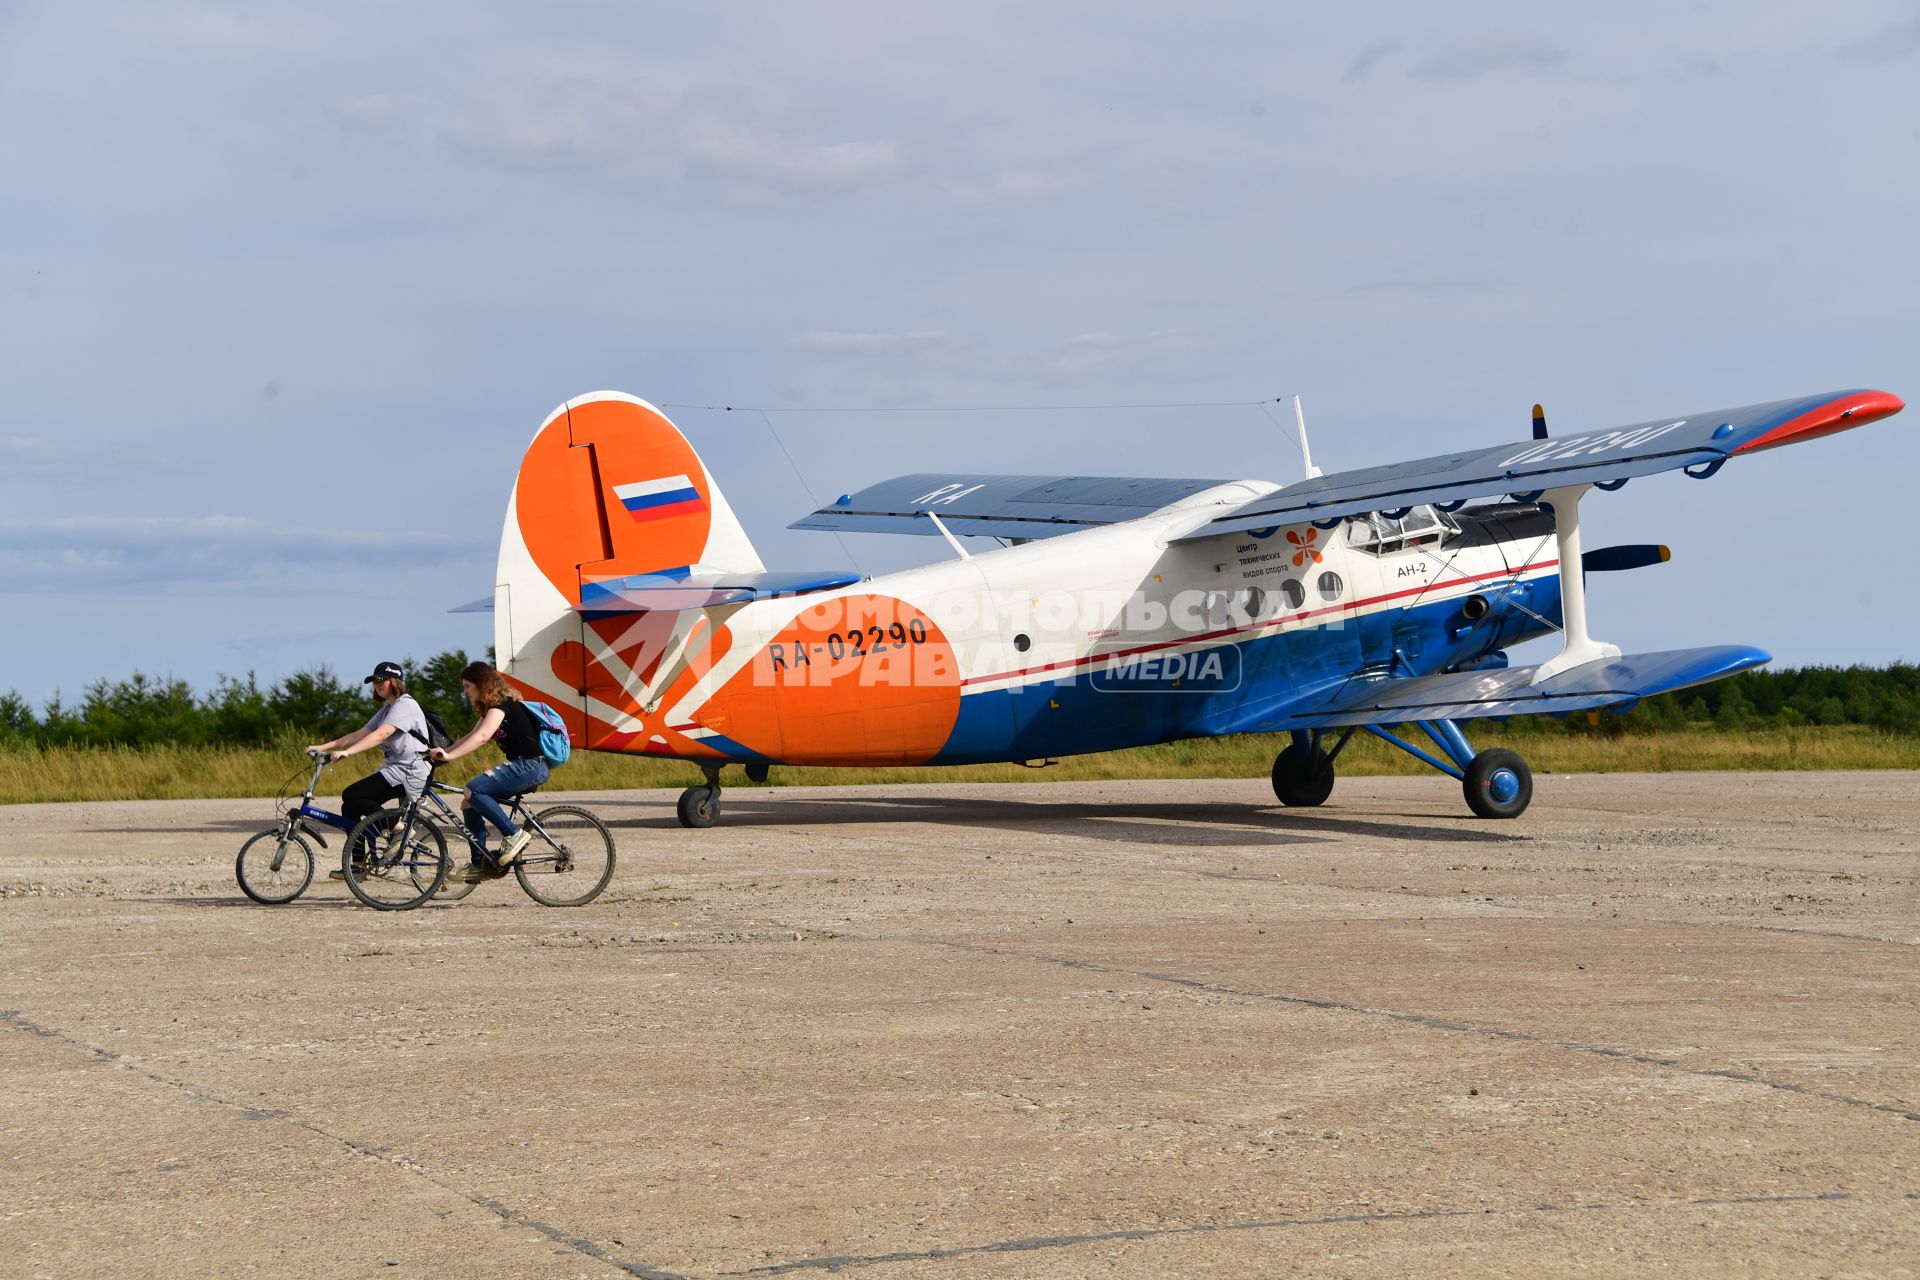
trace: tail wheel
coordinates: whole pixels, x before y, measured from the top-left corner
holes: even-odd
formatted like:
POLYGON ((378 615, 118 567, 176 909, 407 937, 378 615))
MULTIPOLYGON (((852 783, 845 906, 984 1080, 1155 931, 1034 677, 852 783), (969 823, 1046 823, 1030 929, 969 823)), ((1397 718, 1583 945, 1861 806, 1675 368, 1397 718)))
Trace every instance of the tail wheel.
POLYGON ((1315 807, 1324 803, 1329 797, 1334 784, 1335 772, 1333 760, 1320 749, 1303 750, 1297 745, 1289 745, 1275 760, 1272 771, 1272 787, 1281 804, 1291 807, 1315 807))
POLYGON ((1482 818, 1508 819, 1518 817, 1529 805, 1533 788, 1531 770, 1522 757, 1507 749, 1493 748, 1478 753, 1467 767, 1463 784, 1466 801, 1474 813, 1482 818))
POLYGON ((677 806, 678 819, 682 826, 693 829, 709 828, 715 824, 719 815, 720 805, 718 788, 703 786, 686 788, 679 798, 677 806))
POLYGON ((314 870, 314 858, 308 842, 300 834, 283 834, 285 826, 253 836, 243 845, 236 858, 235 871, 239 886, 250 900, 265 905, 276 905, 294 901, 309 886, 314 870))

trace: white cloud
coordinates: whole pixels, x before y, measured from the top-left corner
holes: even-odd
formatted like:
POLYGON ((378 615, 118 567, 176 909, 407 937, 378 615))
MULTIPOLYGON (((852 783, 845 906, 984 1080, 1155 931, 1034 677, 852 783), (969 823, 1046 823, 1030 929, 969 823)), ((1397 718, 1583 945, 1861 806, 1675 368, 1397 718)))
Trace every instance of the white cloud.
POLYGON ((1039 361, 1037 367, 1042 374, 1054 377, 1080 377, 1120 360, 1126 354, 1122 345, 1113 335, 1102 332, 1080 334, 1039 361))
POLYGON ((1348 83, 1357 83, 1366 79, 1377 65, 1389 55, 1401 49, 1401 41, 1390 39, 1371 44, 1351 61, 1342 76, 1342 80, 1348 83))
POLYGON ((485 549, 436 534, 319 530, 276 525, 254 519, 219 515, 199 517, 140 517, 96 516, 0 521, 0 589, 96 592, 101 588, 155 590, 257 583, 279 576, 351 571, 375 574, 384 569, 409 569, 459 563, 484 557, 485 549))
POLYGON ((679 83, 635 71, 617 81, 572 74, 487 86, 484 91, 447 93, 430 99, 373 93, 335 100, 327 113, 345 132, 438 151, 462 164, 511 172, 557 170, 631 182, 699 181, 733 198, 848 194, 899 174, 907 161, 901 143, 884 137, 835 135, 828 125, 805 126, 763 94, 725 85, 679 83))
POLYGON ((950 334, 942 331, 872 332, 811 330, 787 338, 785 345, 792 349, 841 356, 894 358, 903 355, 923 355, 949 349, 955 344, 950 334))
POLYGON ((374 135, 384 135, 404 131, 414 123, 419 113, 419 105, 400 95, 373 93, 336 100, 327 109, 329 115, 337 123, 350 131, 374 135))
POLYGON ((981 178, 953 174, 942 181, 942 186, 962 203, 972 205, 990 205, 1046 199, 1070 194, 1084 187, 1090 179, 1086 173, 1076 168, 1045 170, 1030 168, 1009 168, 993 172, 981 178))
POLYGON ((1449 45, 1417 61, 1407 72, 1411 76, 1437 83, 1457 82, 1502 73, 1538 74, 1558 69, 1567 62, 1567 52, 1536 35, 1523 33, 1490 35, 1449 45))
POLYGON ((558 171, 665 188, 693 184, 707 194, 747 203, 787 198, 844 198, 877 190, 974 206, 990 206, 1055 198, 1082 188, 1089 179, 1081 162, 1037 162, 1010 149, 1030 150, 1028 138, 973 137, 974 127, 926 129, 918 142, 901 135, 905 127, 812 118, 771 87, 693 80, 634 67, 621 76, 563 71, 436 93, 371 93, 336 99, 325 110, 338 129, 361 140, 445 156, 462 165, 512 174, 558 171))
POLYGON ((15 434, 0 436, 0 476, 46 480, 71 476, 80 473, 81 458, 73 449, 41 437, 15 434))
POLYGON ((1842 46, 1837 52, 1842 59, 1866 63, 1888 62, 1903 59, 1920 50, 1920 18, 1888 26, 1870 36, 1842 46))
POLYGON ((1415 274, 1369 280, 1352 286, 1348 292, 1359 294, 1374 293, 1397 294, 1434 298, 1453 298, 1502 292, 1511 288, 1511 283, 1500 276, 1488 274, 1452 273, 1448 274, 1415 274))

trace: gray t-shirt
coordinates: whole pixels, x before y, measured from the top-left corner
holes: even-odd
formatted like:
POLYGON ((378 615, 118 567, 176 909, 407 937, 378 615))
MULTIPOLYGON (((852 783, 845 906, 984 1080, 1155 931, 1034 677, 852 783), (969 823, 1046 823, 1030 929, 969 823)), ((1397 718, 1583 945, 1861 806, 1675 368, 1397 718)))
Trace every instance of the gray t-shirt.
POLYGON ((429 772, 425 743, 407 731, 412 730, 424 737, 427 733, 426 719, 417 701, 408 695, 404 695, 383 706, 367 723, 365 729, 370 732, 390 723, 395 731, 382 743, 384 762, 378 773, 389 783, 405 787, 410 795, 416 794, 424 784, 429 772))

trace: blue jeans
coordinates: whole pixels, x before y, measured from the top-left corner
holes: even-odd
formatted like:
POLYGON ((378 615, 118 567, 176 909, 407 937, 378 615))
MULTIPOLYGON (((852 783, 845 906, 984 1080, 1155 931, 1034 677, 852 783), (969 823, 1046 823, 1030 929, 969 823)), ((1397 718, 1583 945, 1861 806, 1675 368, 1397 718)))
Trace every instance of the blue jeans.
POLYGON ((510 821, 499 799, 519 794, 545 783, 550 778, 550 768, 543 759, 531 758, 503 763, 469 780, 465 785, 469 800, 465 815, 466 824, 481 848, 487 841, 486 823, 491 822, 505 837, 515 835, 519 829, 510 821))

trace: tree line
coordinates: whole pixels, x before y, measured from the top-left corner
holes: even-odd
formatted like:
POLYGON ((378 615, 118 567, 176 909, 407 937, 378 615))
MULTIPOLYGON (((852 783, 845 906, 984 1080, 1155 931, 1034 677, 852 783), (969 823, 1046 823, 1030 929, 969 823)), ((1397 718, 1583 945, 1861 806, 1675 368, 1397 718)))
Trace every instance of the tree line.
POLYGON ((1732 731, 1787 729, 1808 726, 1862 726, 1900 735, 1920 735, 1920 666, 1903 662, 1884 666, 1813 667, 1753 670, 1713 683, 1645 699, 1624 714, 1601 712, 1597 718, 1582 714, 1563 717, 1533 716, 1515 718, 1508 726, 1517 730, 1610 735, 1708 729, 1732 731))
MULTIPOLYGON (((69 706, 56 695, 40 715, 14 690, 0 696, 0 742, 9 745, 124 747, 167 745, 263 746, 332 739, 365 723, 377 708, 361 676, 342 678, 323 664, 263 687, 252 672, 241 678, 220 676, 211 690, 197 695, 185 679, 152 677, 139 672, 121 681, 98 680, 87 686, 79 703, 69 706)), ((402 663, 408 690, 424 706, 438 712, 457 736, 475 720, 462 694, 460 673, 470 660, 464 652, 450 650, 419 663, 410 659, 402 663)))
MULTIPOLYGON (((0 696, 0 744, 50 746, 271 745, 331 738, 363 724, 375 707, 359 678, 343 679, 321 665, 263 687, 251 672, 243 678, 220 676, 212 690, 197 695, 185 680, 136 674, 120 681, 97 680, 72 707, 56 697, 40 714, 15 691, 0 696)), ((1920 665, 1898 663, 1884 667, 1811 667, 1747 672, 1723 681, 1644 700, 1626 714, 1516 717, 1507 727, 1518 732, 1616 735, 1694 729, 1735 731, 1852 724, 1905 735, 1920 733, 1920 665)), ((403 662, 409 690, 422 704, 439 712, 457 735, 474 721, 461 693, 460 672, 470 661, 465 653, 450 650, 422 662, 403 662)))

